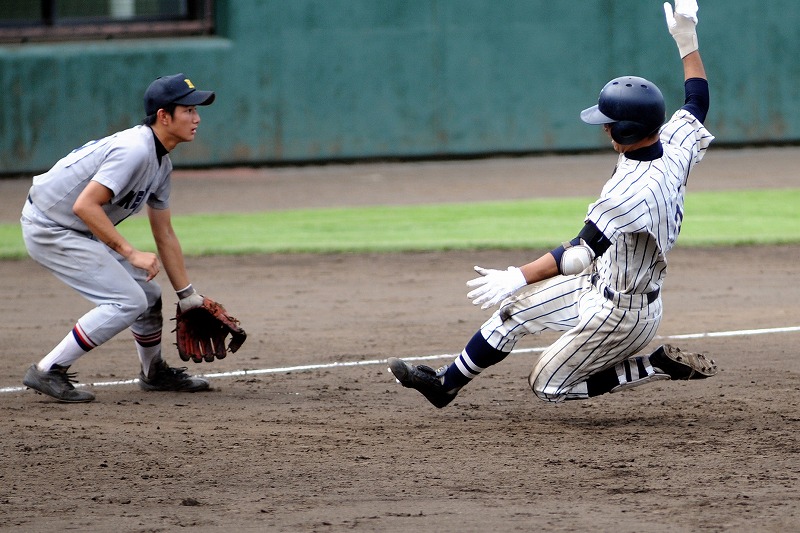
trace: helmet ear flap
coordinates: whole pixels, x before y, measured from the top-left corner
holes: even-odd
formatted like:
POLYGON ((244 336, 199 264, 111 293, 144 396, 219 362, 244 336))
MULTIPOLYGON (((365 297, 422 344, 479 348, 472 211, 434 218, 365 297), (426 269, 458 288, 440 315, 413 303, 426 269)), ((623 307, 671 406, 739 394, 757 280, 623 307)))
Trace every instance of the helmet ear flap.
POLYGON ((613 140, 620 144, 625 145, 633 144, 643 139, 652 133, 652 132, 645 131, 646 127, 642 124, 634 121, 619 121, 612 124, 610 128, 610 133, 613 140))
POLYGON ((636 124, 631 121, 619 121, 612 124, 610 128, 610 133, 613 140, 619 144, 628 145, 637 141, 633 139, 636 135, 636 124))

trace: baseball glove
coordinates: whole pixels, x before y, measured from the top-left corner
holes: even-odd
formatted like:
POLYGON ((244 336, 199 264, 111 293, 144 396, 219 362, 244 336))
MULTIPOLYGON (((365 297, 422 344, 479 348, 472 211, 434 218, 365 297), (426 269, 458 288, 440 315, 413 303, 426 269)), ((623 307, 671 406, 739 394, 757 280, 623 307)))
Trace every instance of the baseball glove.
POLYGON ((221 304, 207 297, 203 297, 202 305, 182 312, 179 304, 177 308, 176 317, 176 327, 177 347, 180 358, 184 361, 192 360, 196 363, 207 362, 212 362, 215 358, 222 359, 226 357, 228 350, 232 353, 237 351, 246 339, 246 333, 240 326, 238 320, 229 314, 221 304), (226 348, 227 335, 231 335, 231 339, 226 348))

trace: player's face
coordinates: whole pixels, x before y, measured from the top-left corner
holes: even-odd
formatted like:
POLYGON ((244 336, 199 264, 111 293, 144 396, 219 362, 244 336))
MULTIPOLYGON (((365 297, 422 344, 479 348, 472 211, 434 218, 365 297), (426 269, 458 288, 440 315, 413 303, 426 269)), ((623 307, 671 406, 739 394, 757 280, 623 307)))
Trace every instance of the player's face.
POLYGON ((198 112, 196 106, 187 106, 177 105, 168 125, 170 135, 174 137, 177 142, 191 142, 194 138, 201 119, 198 112))

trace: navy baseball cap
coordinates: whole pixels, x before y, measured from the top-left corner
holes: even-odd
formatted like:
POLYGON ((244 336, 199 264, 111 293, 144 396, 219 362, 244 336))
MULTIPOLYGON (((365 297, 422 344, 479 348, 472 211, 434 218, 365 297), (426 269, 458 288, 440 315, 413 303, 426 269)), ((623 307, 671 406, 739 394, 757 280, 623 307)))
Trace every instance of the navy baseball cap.
POLYGON ((209 105, 215 100, 215 93, 211 91, 203 91, 197 90, 189 78, 183 72, 172 76, 159 77, 150 84, 144 95, 144 108, 147 116, 155 114, 160 109, 172 104, 189 106, 196 105, 209 105))

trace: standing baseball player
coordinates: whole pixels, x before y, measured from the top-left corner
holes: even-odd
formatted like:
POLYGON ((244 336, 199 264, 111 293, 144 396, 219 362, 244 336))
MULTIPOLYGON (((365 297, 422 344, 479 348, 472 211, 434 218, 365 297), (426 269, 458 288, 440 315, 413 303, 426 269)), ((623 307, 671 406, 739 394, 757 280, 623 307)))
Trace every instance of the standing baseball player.
POLYGON ((75 374, 67 371, 79 358, 130 327, 141 364, 139 383, 143 390, 195 392, 210 389, 207 380, 186 374, 184 368, 172 368, 164 361, 162 351, 162 308, 161 289, 154 280, 162 266, 178 296, 180 309, 184 311, 201 306, 204 298, 196 292, 188 278, 181 246, 172 226, 169 205, 172 165, 169 154, 177 145, 194 139, 200 120, 197 107, 212 104, 215 92, 198 90, 183 73, 153 80, 144 95, 145 118, 142 124, 98 140, 91 141, 62 158, 47 172, 34 178, 22 212, 21 224, 25 245, 30 256, 96 306, 81 317, 61 341, 37 363, 28 368, 23 380, 25 386, 63 402, 88 402, 95 398, 93 392, 73 387, 75 374), (116 225, 146 206, 158 255, 136 249, 117 230, 116 225))
POLYGON ((685 104, 666 121, 664 98, 656 85, 640 77, 627 76, 612 80, 601 90, 597 104, 581 112, 583 122, 603 126, 620 158, 599 199, 589 206, 583 226, 576 237, 530 263, 505 270, 474 267, 481 276, 468 282, 470 300, 485 309, 498 304, 500 308, 485 322, 454 361, 437 371, 424 365, 415 366, 396 358, 389 358, 389 369, 403 386, 418 390, 439 409, 453 401, 460 389, 486 369, 504 359, 522 336, 550 329, 564 334, 539 356, 527 381, 537 397, 548 402, 587 398, 626 389, 657 380, 703 378, 716 374, 715 363, 701 354, 686 353, 666 344, 648 355, 636 355, 655 338, 662 316, 661 290, 667 268, 666 255, 676 242, 684 214, 684 194, 691 168, 702 159, 713 137, 703 125, 709 106, 709 88, 698 48, 696 29, 697 0, 676 0, 674 11, 671 3, 664 4, 668 29, 678 45, 685 78, 685 104))

